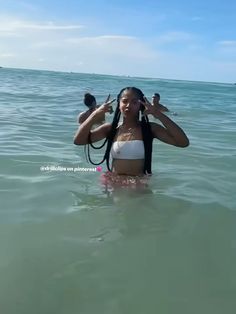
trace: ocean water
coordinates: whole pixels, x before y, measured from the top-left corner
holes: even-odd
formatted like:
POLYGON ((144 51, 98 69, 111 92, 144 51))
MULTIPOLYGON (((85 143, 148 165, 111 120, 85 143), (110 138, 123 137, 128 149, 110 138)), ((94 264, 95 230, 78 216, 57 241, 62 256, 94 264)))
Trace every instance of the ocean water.
MULTIPOLYGON (((148 314, 234 314, 236 310, 236 199, 235 195, 236 187, 236 85, 226 84, 126 77, 12 69, 1 68, 0 76, 0 314, 148 314), (83 147, 73 146, 73 136, 77 128, 76 117, 83 109, 82 98, 85 91, 93 93, 101 104, 110 92, 113 98, 125 86, 140 87, 148 98, 155 92, 161 93, 161 101, 171 110, 170 117, 184 129, 190 140, 190 146, 184 149, 173 147, 155 140, 153 151, 153 175, 150 182, 149 193, 144 194, 127 190, 107 194, 99 181, 101 172, 81 171, 77 168, 95 168, 86 161, 83 147), (47 172, 44 167, 52 167, 47 172)), ((92 158, 98 162, 103 155, 102 151, 92 151, 92 158)), ((107 168, 102 164, 102 173, 107 168)))

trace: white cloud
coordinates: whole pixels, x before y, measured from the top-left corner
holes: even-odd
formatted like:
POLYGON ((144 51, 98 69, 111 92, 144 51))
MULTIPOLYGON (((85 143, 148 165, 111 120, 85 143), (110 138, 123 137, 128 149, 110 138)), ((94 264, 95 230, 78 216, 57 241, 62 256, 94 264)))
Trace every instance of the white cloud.
POLYGON ((51 41, 40 41, 40 39, 37 40, 39 41, 34 42, 32 41, 29 46, 30 48, 35 49, 41 49, 52 48, 56 48, 61 46, 61 42, 59 42, 57 43, 55 39, 53 42, 53 38, 51 41))
POLYGON ((173 32, 168 32, 164 34, 159 36, 158 39, 159 43, 162 44, 171 43, 182 42, 191 41, 194 37, 193 35, 187 32, 175 31, 171 31, 173 32))
POLYGON ((10 38, 21 37, 23 36, 19 33, 14 32, 10 32, 6 31, 2 32, 1 31, 0 29, 0 38, 10 38))
POLYGON ((219 41, 218 44, 222 47, 227 47, 225 48, 229 47, 231 48, 232 47, 236 47, 236 40, 222 40, 224 41, 219 41))
POLYGON ((217 43, 217 52, 222 56, 226 58, 229 57, 234 60, 236 60, 235 55, 236 57, 236 40, 222 40, 217 43))
MULTIPOLYGON (((133 36, 115 35, 107 33, 99 36, 90 36, 83 34, 82 25, 78 24, 64 24, 49 22, 36 22, 10 17, 12 18, 4 19, 4 23, 0 23, 0 30, 1 44, 0 56, 1 66, 54 70, 74 72, 100 73, 137 76, 144 76, 183 79, 221 81, 225 76, 229 82, 234 77, 233 68, 236 73, 234 59, 230 64, 223 61, 228 59, 221 58, 213 63, 212 59, 216 59, 216 55, 214 51, 211 57, 204 57, 204 52, 195 35, 187 32, 174 31, 162 34, 158 37, 149 39, 145 39, 133 36), (179 44, 181 51, 174 49, 179 44)), ((231 40, 223 40, 216 45, 219 49, 225 47, 229 48, 235 47, 235 41, 231 40)))
POLYGON ((98 36, 92 37, 94 36, 86 37, 80 37, 68 38, 67 41, 68 43, 75 44, 87 43, 90 44, 99 44, 106 43, 117 42, 129 44, 130 41, 135 41, 136 39, 135 37, 127 36, 121 36, 105 35, 101 35, 103 36, 98 36))
POLYGON ((66 40, 68 44, 72 45, 74 50, 77 50, 79 54, 87 53, 88 52, 93 53, 96 58, 113 57, 121 56, 135 60, 140 59, 140 60, 156 58, 157 52, 151 50, 151 48, 147 47, 142 41, 135 37, 127 36, 120 36, 104 35, 102 36, 90 37, 86 37, 70 38, 66 40))
POLYGON ((15 57, 15 54, 11 53, 0 53, 0 58, 11 58, 15 57))
POLYGON ((80 29, 84 27, 83 25, 60 25, 50 21, 49 22, 41 23, 37 23, 29 21, 19 20, 14 19, 0 18, 0 23, 1 21, 0 28, 0 32, 14 32, 28 30, 33 31, 37 30, 42 31, 49 31, 47 30, 56 31, 60 30, 59 31, 63 30, 67 31, 76 30, 80 29))
POLYGON ((123 74, 133 72, 145 65, 150 64, 157 58, 157 53, 136 37, 109 34, 105 34, 100 36, 81 36, 81 25, 62 25, 48 22, 40 23, 16 19, 8 19, 8 22, 2 23, 0 27, 0 33, 4 33, 5 35, 11 31, 16 37, 12 38, 11 36, 2 38, 2 52, 9 55, 16 51, 15 59, 8 63, 7 66, 17 67, 41 68, 55 70, 107 73, 114 74, 112 73, 123 74))

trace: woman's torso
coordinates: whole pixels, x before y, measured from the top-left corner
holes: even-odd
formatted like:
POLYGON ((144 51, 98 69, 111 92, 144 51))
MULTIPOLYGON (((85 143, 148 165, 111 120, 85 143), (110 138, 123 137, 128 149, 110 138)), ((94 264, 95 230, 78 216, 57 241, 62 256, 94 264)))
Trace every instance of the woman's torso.
POLYGON ((143 139, 141 127, 141 123, 135 128, 126 129, 121 126, 118 127, 116 135, 114 139, 112 148, 111 152, 115 158, 113 156, 112 167, 112 172, 122 175, 132 175, 134 176, 143 175, 144 157, 144 152, 143 139), (131 149, 130 154, 132 156, 127 156, 128 149, 131 149), (123 158, 122 153, 122 148, 123 150, 123 155, 127 155, 126 158, 123 158), (121 156, 119 156, 119 145, 120 147, 121 156), (125 147, 122 145, 131 146, 129 147, 125 147), (131 159, 133 155, 134 159, 131 159), (136 150, 136 152, 133 151, 136 150), (124 153, 125 149, 125 154, 124 153))

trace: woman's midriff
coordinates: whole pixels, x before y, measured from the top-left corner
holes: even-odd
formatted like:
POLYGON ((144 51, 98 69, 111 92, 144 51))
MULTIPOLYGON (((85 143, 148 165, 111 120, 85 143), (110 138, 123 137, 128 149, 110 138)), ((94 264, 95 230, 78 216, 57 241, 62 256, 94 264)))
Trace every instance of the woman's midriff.
POLYGON ((123 175, 138 176, 143 175, 143 171, 144 161, 143 159, 132 160, 126 159, 113 159, 112 168, 112 172, 114 172, 119 175, 123 175))

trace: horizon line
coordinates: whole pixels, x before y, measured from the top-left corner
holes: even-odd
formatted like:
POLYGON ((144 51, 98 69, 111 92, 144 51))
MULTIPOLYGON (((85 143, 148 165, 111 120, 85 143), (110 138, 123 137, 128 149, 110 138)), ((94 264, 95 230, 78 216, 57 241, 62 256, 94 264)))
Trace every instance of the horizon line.
POLYGON ((231 82, 213 81, 207 81, 187 79, 167 78, 139 76, 136 76, 124 74, 123 75, 119 74, 96 73, 88 72, 78 72, 74 71, 58 70, 41 69, 33 68, 27 68, 21 67, 23 68, 17 67, 18 68, 10 67, 0 66, 0 69, 25 70, 39 71, 52 72, 60 73, 75 74, 83 74, 94 75, 113 76, 130 78, 147 79, 166 80, 181 81, 186 82, 190 82, 209 83, 224 84, 228 84, 235 85, 236 83, 236 82, 231 82))

